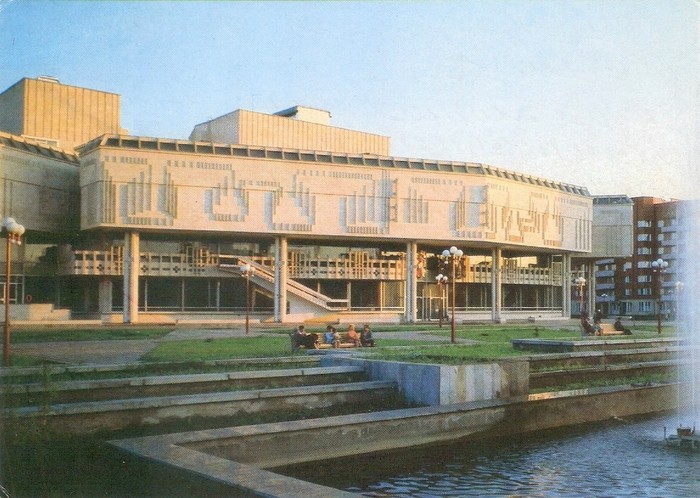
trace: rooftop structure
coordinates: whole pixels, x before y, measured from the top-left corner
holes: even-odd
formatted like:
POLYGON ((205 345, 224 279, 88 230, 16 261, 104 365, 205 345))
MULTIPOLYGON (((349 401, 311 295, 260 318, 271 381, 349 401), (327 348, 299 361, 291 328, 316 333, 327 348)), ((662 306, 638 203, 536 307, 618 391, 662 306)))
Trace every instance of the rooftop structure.
POLYGON ((35 79, 24 78, 0 94, 0 130, 64 149, 70 149, 104 133, 125 133, 120 124, 120 96, 112 93, 62 84, 54 77, 39 77, 35 79))
POLYGON ((268 147, 345 154, 366 154, 382 156, 389 156, 389 137, 364 132, 349 130, 328 125, 330 112, 305 107, 296 106, 276 114, 267 114, 240 109, 195 126, 189 140, 259 147, 268 147))

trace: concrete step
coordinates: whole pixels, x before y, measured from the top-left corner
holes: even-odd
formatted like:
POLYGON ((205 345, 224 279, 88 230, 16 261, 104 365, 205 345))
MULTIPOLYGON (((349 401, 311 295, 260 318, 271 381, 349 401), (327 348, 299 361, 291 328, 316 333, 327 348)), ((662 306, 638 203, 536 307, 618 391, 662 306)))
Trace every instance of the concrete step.
POLYGON ((606 351, 582 351, 566 353, 554 353, 522 357, 530 362, 530 371, 535 372, 553 368, 562 369, 572 369, 593 366, 643 362, 648 361, 660 361, 690 358, 692 351, 684 346, 665 346, 667 347, 651 348, 625 349, 606 351))
POLYGON ((0 368, 0 378, 7 378, 9 383, 24 377, 35 376, 71 374, 88 376, 95 373, 114 372, 132 372, 141 370, 176 369, 200 369, 208 367, 244 366, 250 366, 270 364, 292 364, 316 366, 321 362, 319 358, 306 355, 294 355, 296 356, 279 357, 241 358, 199 361, 187 361, 160 363, 152 362, 75 365, 48 365, 39 367, 7 368, 0 368))
POLYGON ((119 378, 5 385, 0 388, 6 406, 24 406, 45 404, 49 400, 53 403, 63 403, 134 398, 154 396, 179 395, 248 389, 260 389, 274 387, 285 387, 321 384, 335 384, 345 382, 357 382, 366 378, 364 370, 356 366, 335 366, 249 371, 237 371, 199 374, 190 374, 119 378))
POLYGON ((604 379, 609 380, 630 377, 638 377, 655 374, 676 374, 679 368, 691 364, 687 361, 668 360, 666 361, 652 361, 599 366, 565 370, 555 370, 543 372, 535 372, 530 374, 530 388, 550 388, 554 386, 562 386, 568 384, 589 382, 604 379))
POLYGON ((376 403, 396 394, 397 386, 393 381, 367 381, 352 383, 306 386, 186 395, 72 403, 43 406, 29 406, 3 409, 2 426, 9 421, 21 427, 31 427, 38 423, 44 424, 54 430, 68 433, 85 434, 106 430, 117 430, 129 427, 151 426, 177 420, 185 420, 195 417, 200 419, 228 417, 244 414, 278 412, 289 412, 301 409, 311 409, 342 405, 361 407, 365 403, 376 403))

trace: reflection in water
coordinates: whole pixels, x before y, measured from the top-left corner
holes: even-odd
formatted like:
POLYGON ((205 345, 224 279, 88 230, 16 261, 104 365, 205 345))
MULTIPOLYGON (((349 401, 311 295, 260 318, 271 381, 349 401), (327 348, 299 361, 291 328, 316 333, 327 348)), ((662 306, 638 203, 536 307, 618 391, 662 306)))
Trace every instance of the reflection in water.
POLYGON ((611 422, 506 439, 461 443, 318 463, 280 471, 303 479, 370 496, 439 497, 447 496, 654 496, 675 497, 700 496, 700 452, 680 450, 663 444, 663 427, 675 430, 677 414, 660 417, 611 422))

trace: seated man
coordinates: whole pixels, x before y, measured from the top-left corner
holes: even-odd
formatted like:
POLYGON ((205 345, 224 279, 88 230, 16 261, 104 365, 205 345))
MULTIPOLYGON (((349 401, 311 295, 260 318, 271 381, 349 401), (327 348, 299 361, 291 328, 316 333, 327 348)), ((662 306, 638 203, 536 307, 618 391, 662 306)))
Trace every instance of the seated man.
POLYGON ((318 335, 316 334, 310 334, 305 331, 304 325, 299 325, 295 331, 293 335, 293 341, 296 347, 303 346, 308 349, 317 349, 318 335))
POLYGON ((375 342, 372 336, 372 333, 368 324, 365 324, 361 333, 361 337, 360 338, 362 347, 375 347, 375 342))
POLYGON ((624 327, 624 326, 621 322, 621 317, 617 317, 615 322, 614 322, 613 326, 616 331, 622 331, 624 335, 631 335, 632 333, 630 329, 624 327))

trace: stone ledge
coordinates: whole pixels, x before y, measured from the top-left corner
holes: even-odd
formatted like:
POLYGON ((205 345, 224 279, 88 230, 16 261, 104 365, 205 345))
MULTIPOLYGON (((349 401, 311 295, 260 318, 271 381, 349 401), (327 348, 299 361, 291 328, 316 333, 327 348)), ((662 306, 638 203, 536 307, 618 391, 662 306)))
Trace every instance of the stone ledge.
POLYGON ((676 383, 655 386, 602 388, 553 393, 544 393, 509 402, 497 401, 477 402, 311 419, 252 426, 241 426, 113 441, 109 443, 125 451, 228 484, 238 489, 266 496, 320 496, 312 493, 321 492, 321 496, 347 496, 342 491, 312 487, 306 492, 298 481, 263 471, 256 473, 251 468, 271 468, 307 461, 315 461, 461 439, 467 440, 511 436, 515 434, 673 409, 679 400, 676 383), (275 482, 281 483, 280 487, 274 487, 275 482))

